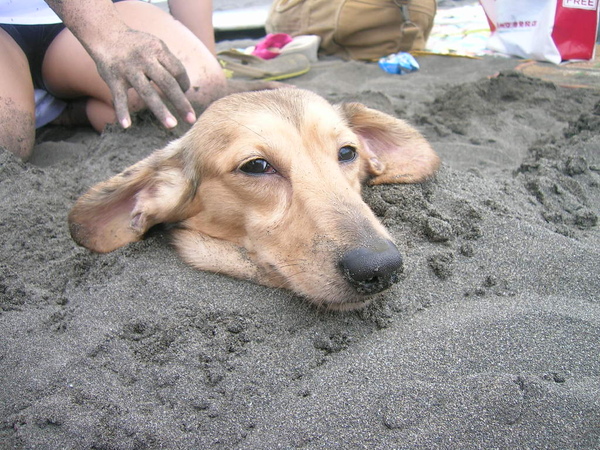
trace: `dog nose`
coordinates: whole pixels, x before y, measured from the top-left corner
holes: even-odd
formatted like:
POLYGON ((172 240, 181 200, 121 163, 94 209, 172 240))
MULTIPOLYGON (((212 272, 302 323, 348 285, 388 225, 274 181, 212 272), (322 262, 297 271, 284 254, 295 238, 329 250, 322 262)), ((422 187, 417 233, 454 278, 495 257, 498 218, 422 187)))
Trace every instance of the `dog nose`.
POLYGON ((345 278, 354 286, 358 293, 368 295, 380 292, 388 288, 398 281, 398 274, 402 272, 403 263, 402 258, 396 246, 389 240, 381 239, 371 243, 367 246, 357 248, 350 250, 344 255, 340 261, 340 266, 345 278))

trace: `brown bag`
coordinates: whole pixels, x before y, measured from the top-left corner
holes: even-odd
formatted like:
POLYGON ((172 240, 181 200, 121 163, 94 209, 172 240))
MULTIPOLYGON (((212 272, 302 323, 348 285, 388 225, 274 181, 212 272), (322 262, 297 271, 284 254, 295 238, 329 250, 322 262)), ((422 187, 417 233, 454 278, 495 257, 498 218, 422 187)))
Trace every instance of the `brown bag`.
POLYGON ((435 0, 274 0, 266 24, 266 30, 270 33, 287 33, 293 36, 304 35, 317 35, 321 37, 320 51, 327 55, 337 55, 346 59, 373 60, 400 51, 423 50, 432 27, 437 5, 435 0))

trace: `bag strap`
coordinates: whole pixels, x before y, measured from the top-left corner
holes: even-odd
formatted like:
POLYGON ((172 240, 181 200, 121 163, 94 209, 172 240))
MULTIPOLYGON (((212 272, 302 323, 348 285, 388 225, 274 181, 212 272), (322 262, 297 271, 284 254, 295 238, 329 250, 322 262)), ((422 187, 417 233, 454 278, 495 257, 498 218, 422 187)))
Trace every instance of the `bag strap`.
POLYGON ((410 13, 408 5, 409 5, 410 1, 411 0, 393 0, 393 1, 400 9, 400 11, 403 17, 405 22, 410 22, 410 13))
POLYGON ((420 29, 417 24, 411 21, 409 7, 411 0, 393 0, 394 4, 399 8, 404 20, 400 26, 400 28, 402 35, 402 40, 411 44, 408 46, 412 47, 412 43, 416 40, 419 33, 420 29))

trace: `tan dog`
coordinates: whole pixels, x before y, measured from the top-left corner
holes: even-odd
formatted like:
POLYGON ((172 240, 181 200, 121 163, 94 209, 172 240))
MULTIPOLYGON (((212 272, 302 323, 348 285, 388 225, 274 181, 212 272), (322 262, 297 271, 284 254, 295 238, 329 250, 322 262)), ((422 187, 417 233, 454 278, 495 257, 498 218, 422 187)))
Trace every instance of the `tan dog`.
POLYGON ((212 104, 187 134, 116 176, 94 187, 77 201, 69 216, 71 234, 76 242, 94 251, 109 252, 141 238, 151 226, 161 223, 177 223, 173 233, 176 248, 185 261, 198 269, 224 273, 268 286, 288 288, 318 304, 337 309, 349 309, 364 306, 371 296, 391 286, 402 269, 402 259, 390 236, 361 198, 361 183, 409 183, 422 181, 433 175, 439 164, 438 158, 423 137, 405 122, 357 103, 333 106, 317 95, 300 89, 281 89, 230 95, 212 104))

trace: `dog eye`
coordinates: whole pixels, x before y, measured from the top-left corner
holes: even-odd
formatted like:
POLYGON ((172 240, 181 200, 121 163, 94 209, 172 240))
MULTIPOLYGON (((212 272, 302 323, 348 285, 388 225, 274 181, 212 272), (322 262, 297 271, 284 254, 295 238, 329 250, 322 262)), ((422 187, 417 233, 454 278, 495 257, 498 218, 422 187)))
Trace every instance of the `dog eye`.
POLYGON ((355 148, 351 146, 344 146, 340 148, 338 155, 338 160, 341 162, 350 162, 356 159, 357 153, 355 148))
POLYGON ((247 162, 241 165, 239 169, 243 172, 249 174, 273 174, 277 172, 266 160, 262 159, 255 159, 247 162))

